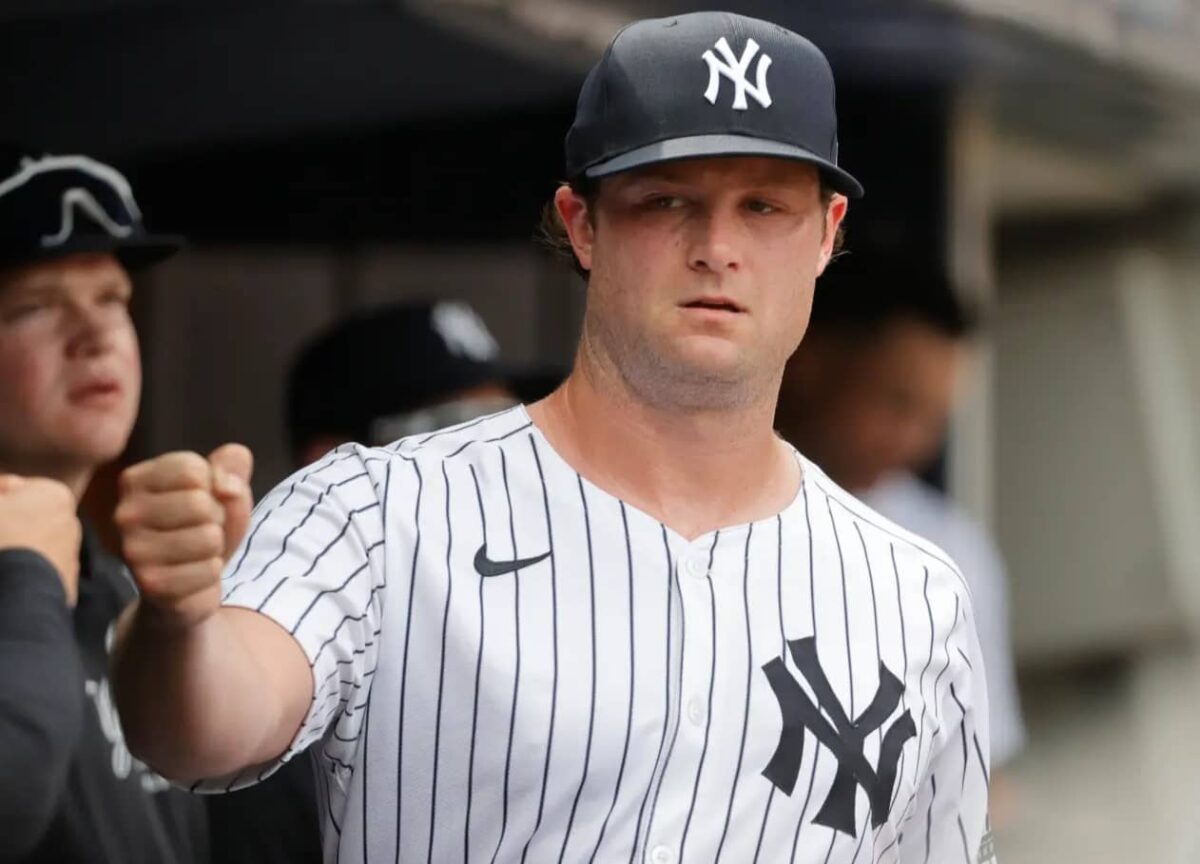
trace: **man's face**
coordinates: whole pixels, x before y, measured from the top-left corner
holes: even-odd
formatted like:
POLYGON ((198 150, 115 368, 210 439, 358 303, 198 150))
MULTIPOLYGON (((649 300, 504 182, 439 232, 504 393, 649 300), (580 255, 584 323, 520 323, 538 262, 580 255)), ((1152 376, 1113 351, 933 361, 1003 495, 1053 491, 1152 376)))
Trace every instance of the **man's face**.
POLYGON ((808 322, 815 279, 829 259, 836 230, 846 210, 846 199, 837 195, 827 208, 821 200, 817 170, 801 163, 771 158, 712 158, 667 163, 603 180, 591 222, 563 198, 580 200, 567 190, 560 190, 559 205, 582 265, 590 271, 585 341, 605 354, 639 395, 699 408, 740 403, 772 395, 785 361, 800 341, 808 322))
POLYGON ((934 459, 941 444, 967 356, 967 344, 915 319, 899 318, 883 325, 875 336, 824 335, 807 345, 789 368, 781 399, 779 426, 784 436, 796 438, 835 480, 855 492, 868 489, 889 473, 905 470, 920 471, 934 459), (802 422, 793 413, 795 405, 804 405, 802 422), (792 423, 803 422, 806 427, 793 436, 792 423), (804 364, 813 364, 806 371, 799 368, 804 364))
POLYGON ((136 336, 128 311, 132 285, 123 267, 110 255, 78 255, 10 270, 0 274, 0 464, 13 471, 52 474, 93 468, 120 455, 133 428, 140 396, 141 372, 136 336))

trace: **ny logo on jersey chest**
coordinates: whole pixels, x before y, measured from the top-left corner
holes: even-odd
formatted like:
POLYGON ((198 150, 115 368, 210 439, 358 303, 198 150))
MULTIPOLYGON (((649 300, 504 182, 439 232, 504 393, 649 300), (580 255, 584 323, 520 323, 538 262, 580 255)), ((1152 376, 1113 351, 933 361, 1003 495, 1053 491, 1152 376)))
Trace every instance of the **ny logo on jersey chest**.
POLYGON ((857 825, 855 802, 858 786, 867 792, 873 827, 883 825, 889 814, 899 758, 904 744, 916 734, 915 723, 907 710, 884 731, 883 726, 897 709, 903 692, 903 683, 881 663, 879 667, 879 684, 871 704, 852 722, 836 696, 818 659, 814 637, 787 642, 793 661, 818 699, 816 706, 788 670, 782 657, 773 659, 762 667, 781 708, 783 724, 779 745, 762 774, 784 793, 790 796, 796 785, 807 731, 835 757, 838 765, 832 788, 813 822, 856 837, 857 825), (870 732, 883 731, 877 767, 872 767, 863 752, 863 742, 870 732))
POLYGON ((710 104, 716 105, 720 94, 722 76, 730 80, 735 88, 732 106, 734 110, 745 111, 749 108, 747 96, 751 96, 764 108, 770 108, 772 100, 767 84, 767 74, 773 59, 764 53, 759 57, 760 45, 752 38, 748 39, 741 58, 736 57, 726 38, 722 37, 715 45, 716 51, 721 54, 719 59, 711 48, 701 56, 709 67, 709 79, 705 97, 710 104), (753 86, 748 79, 749 67, 757 55, 759 60, 756 69, 756 82, 753 86))

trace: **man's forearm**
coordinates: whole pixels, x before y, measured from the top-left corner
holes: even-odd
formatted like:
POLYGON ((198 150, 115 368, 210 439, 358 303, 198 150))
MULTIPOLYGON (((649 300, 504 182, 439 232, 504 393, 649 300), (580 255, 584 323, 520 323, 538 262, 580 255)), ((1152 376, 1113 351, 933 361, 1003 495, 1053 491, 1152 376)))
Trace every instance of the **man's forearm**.
POLYGON ((302 650, 283 629, 269 619, 250 610, 223 607, 196 625, 177 629, 157 620, 152 611, 133 605, 120 619, 112 682, 130 750, 165 776, 180 782, 224 776, 277 758, 290 744, 311 702, 311 674, 302 650))

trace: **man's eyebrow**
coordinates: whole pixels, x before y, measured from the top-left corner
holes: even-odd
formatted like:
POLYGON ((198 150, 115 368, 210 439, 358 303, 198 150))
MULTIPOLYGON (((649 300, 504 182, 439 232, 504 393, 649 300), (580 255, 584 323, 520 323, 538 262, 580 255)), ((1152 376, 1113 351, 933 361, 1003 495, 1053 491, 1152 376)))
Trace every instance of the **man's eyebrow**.
POLYGON ((114 289, 118 289, 124 291, 132 291, 132 283, 114 276, 100 283, 97 287, 99 291, 108 291, 114 289))
POLYGON ((40 280, 29 283, 19 283, 7 286, 0 290, 0 301, 5 301, 15 298, 33 298, 60 294, 62 289, 60 284, 52 280, 40 280))

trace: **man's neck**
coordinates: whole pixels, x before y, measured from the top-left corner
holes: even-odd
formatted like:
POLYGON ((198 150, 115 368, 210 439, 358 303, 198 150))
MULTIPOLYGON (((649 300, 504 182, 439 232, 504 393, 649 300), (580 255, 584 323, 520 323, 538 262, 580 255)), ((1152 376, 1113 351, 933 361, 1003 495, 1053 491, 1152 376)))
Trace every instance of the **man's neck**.
POLYGON ((690 540, 716 529, 767 518, 787 507, 799 490, 800 470, 790 448, 775 436, 772 429, 774 405, 749 405, 736 408, 686 411, 655 407, 623 388, 578 368, 558 391, 530 408, 531 417, 558 453, 592 483, 656 518, 690 540))

